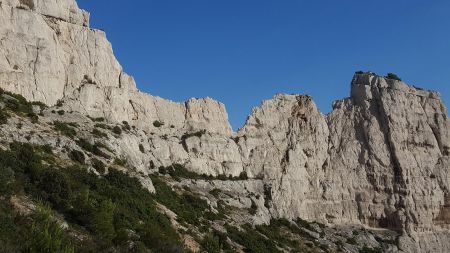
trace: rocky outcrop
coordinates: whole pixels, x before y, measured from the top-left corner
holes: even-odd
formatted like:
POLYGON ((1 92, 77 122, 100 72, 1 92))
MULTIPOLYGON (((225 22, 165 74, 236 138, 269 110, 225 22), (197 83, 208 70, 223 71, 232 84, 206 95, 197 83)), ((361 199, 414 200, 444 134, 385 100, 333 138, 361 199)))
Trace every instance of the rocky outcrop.
POLYGON ((206 130, 228 136, 232 132, 224 106, 210 99, 193 99, 183 103, 176 103, 138 92, 132 77, 126 74, 114 56, 111 45, 108 41, 104 32, 96 29, 89 28, 89 15, 84 11, 80 10, 74 0, 55 1, 51 0, 2 0, 0 6, 0 86, 12 92, 21 94, 29 100, 43 102, 52 106, 60 100, 65 102, 65 107, 74 110, 81 111, 93 117, 104 117, 113 122, 127 121, 132 125, 150 131, 154 130, 153 122, 157 121, 184 131, 206 130))
POLYGON ((332 112, 326 116, 319 113, 310 98, 305 96, 278 95, 255 110, 238 134, 246 170, 251 176, 260 177, 270 186, 272 201, 270 209, 273 216, 294 218, 299 217, 331 224, 360 224, 374 228, 396 230, 416 239, 412 248, 405 249, 408 253, 421 248, 425 252, 444 252, 448 249, 446 243, 450 235, 448 230, 448 203, 449 169, 450 122, 445 108, 437 93, 413 88, 401 82, 366 73, 355 75, 352 82, 351 97, 335 103, 332 112))
MULTIPOLYGON (((0 88, 24 95, 28 99, 58 106, 58 110, 73 111, 95 118, 104 117, 111 124, 128 124, 135 129, 118 136, 112 136, 107 143, 115 152, 125 158, 149 190, 154 190, 147 175, 156 171, 158 167, 179 163, 199 174, 236 177, 245 174, 250 180, 215 182, 203 181, 196 186, 209 192, 212 184, 239 197, 234 206, 247 208, 254 202, 258 208, 253 223, 267 223, 272 218, 300 218, 332 225, 356 224, 377 229, 396 230, 404 235, 399 241, 399 247, 405 252, 449 252, 450 196, 449 190, 450 140, 450 123, 446 109, 438 93, 411 87, 400 81, 381 77, 370 73, 357 73, 352 80, 350 97, 334 103, 332 112, 326 115, 319 112, 311 97, 303 95, 277 95, 254 110, 244 126, 236 133, 232 132, 224 105, 211 99, 192 99, 181 104, 143 93, 138 90, 132 77, 128 76, 114 57, 111 45, 102 31, 89 28, 89 14, 79 9, 74 0, 0 0, 0 88), (249 197, 249 192, 262 198, 249 197)), ((52 112, 45 112, 46 117, 54 121, 52 112)), ((46 136, 55 141, 57 136, 46 136)), ((17 134, 16 139, 25 138, 17 134)))

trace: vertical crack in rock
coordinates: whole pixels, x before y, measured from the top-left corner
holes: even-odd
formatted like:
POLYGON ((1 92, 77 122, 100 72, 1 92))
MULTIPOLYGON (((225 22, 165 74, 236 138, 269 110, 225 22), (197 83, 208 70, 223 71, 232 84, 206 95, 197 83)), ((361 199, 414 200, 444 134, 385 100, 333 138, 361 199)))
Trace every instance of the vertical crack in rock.
MULTIPOLYGON (((40 47, 40 40, 38 37, 36 44, 36 55, 33 64, 33 71, 34 83, 36 92, 39 92, 39 88, 37 76, 37 68, 39 59, 40 47)), ((33 96, 36 97, 36 94, 33 96)))
POLYGON ((384 136, 386 145, 387 145, 390 155, 393 170, 394 174, 394 193, 399 196, 399 199, 396 199, 395 206, 396 209, 394 213, 388 212, 386 217, 380 221, 380 226, 394 230, 401 231, 405 229, 405 225, 400 222, 399 212, 405 209, 405 205, 407 189, 406 182, 403 175, 403 170, 395 148, 395 142, 392 140, 391 123, 390 117, 387 112, 382 100, 383 94, 383 88, 375 86, 372 86, 373 90, 376 94, 374 100, 376 104, 376 108, 378 109, 378 116, 380 121, 380 125, 382 128, 382 132, 384 136))
POLYGON ((134 121, 140 120, 139 119, 139 113, 135 107, 135 106, 132 100, 129 100, 129 102, 131 106, 134 113, 134 115, 132 119, 134 121))
POLYGON ((122 88, 122 77, 123 71, 120 71, 118 79, 119 88, 122 88))

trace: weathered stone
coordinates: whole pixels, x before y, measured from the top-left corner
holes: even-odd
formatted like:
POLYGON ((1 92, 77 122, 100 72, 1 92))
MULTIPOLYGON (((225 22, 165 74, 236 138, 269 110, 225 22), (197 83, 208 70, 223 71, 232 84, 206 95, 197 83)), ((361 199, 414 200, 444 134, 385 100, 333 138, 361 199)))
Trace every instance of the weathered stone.
MULTIPOLYGON (((370 73, 356 74, 352 80, 350 97, 334 103, 332 112, 327 115, 320 113, 310 96, 279 94, 255 108, 243 128, 236 133, 232 132, 224 105, 211 99, 192 99, 184 103, 177 103, 140 92, 136 87, 134 79, 126 74, 116 59, 104 32, 89 28, 89 15, 78 8, 75 0, 2 0, 0 6, 0 88, 22 95, 29 100, 41 101, 51 106, 58 104, 58 110, 69 112, 62 116, 44 110, 42 120, 38 125, 12 118, 1 130, 2 142, 19 141, 50 145, 60 150, 77 148, 76 143, 68 138, 63 138, 51 131, 53 121, 78 122, 80 137, 89 138, 95 123, 84 116, 104 117, 111 128, 118 125, 126 129, 119 135, 105 129, 108 139, 104 141, 115 155, 127 161, 127 167, 149 191, 155 191, 148 176, 160 167, 178 163, 199 174, 237 176, 244 172, 250 179, 237 181, 182 182, 203 192, 217 188, 236 196, 229 199, 229 205, 244 209, 256 204, 257 210, 251 221, 255 224, 267 223, 273 218, 300 218, 332 225, 360 225, 380 230, 389 229, 402 233, 398 247, 392 247, 392 252, 450 252, 450 174, 450 123, 446 109, 438 93, 411 87, 400 81, 380 77, 370 73), (18 123, 23 125, 20 131, 15 128, 18 123)), ((241 222, 249 221, 248 217, 234 217, 241 222)), ((366 236, 365 241, 376 244, 371 236, 366 236)), ((13 99, 3 93, 3 98, 13 99)))

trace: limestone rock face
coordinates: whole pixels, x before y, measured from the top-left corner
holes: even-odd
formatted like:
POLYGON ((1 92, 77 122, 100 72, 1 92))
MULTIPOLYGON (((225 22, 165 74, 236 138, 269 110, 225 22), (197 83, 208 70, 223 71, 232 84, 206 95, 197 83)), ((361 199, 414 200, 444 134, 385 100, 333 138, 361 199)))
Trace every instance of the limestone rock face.
POLYGON ((225 135, 230 135, 232 131, 228 121, 228 117, 223 105, 210 99, 192 99, 185 103, 176 103, 141 93, 137 89, 133 78, 125 73, 113 54, 112 48, 103 31, 89 28, 89 14, 80 10, 74 0, 57 1, 53 0, 9 0, 0 2, 0 86, 9 91, 21 94, 29 100, 43 102, 50 105, 56 104, 58 100, 63 100, 67 108, 84 112, 93 117, 104 117, 113 122, 127 121, 132 125, 148 130, 153 128, 153 122, 158 121, 173 126, 178 129, 195 130, 205 129, 225 135))
POLYGON ((335 102, 333 111, 327 116, 320 114, 308 96, 278 95, 255 110, 238 134, 246 170, 252 177, 262 177, 272 196, 271 215, 277 217, 302 218, 332 224, 360 224, 374 228, 387 229, 403 232, 416 240, 415 246, 405 251, 434 249, 432 252, 445 252, 449 236, 448 225, 448 206, 449 168, 450 122, 445 108, 437 93, 413 88, 399 81, 387 79, 370 74, 357 74, 352 81, 351 98, 335 102))
MULTIPOLYGON (((79 9, 74 0, 0 0, 0 88, 22 95, 29 100, 40 101, 63 110, 95 118, 104 117, 111 126, 125 124, 134 129, 109 139, 108 146, 125 159, 144 185, 153 190, 148 174, 156 171, 158 167, 179 163, 196 173, 217 176, 238 176, 245 172, 249 180, 202 182, 195 187, 209 191, 213 185, 240 197, 234 206, 248 208, 254 201, 258 208, 254 223, 268 223, 272 217, 299 218, 334 225, 356 224, 378 229, 387 229, 401 232, 404 236, 399 239, 399 248, 405 252, 450 252, 450 121, 445 107, 438 93, 411 87, 400 81, 383 78, 370 73, 356 74, 352 80, 350 97, 334 103, 332 112, 326 115, 319 112, 311 97, 303 95, 277 95, 254 110, 243 127, 236 134, 232 131, 224 105, 211 99, 192 99, 181 104, 140 92, 131 76, 126 74, 116 59, 104 32, 89 27, 89 13, 79 9), (252 198, 250 193, 264 198, 252 198)), ((56 140, 59 136, 46 136, 46 139, 56 140)), ((16 134, 14 140, 24 137, 16 134)), ((90 122, 90 129, 96 123, 90 122)))
POLYGON ((318 179, 324 178, 323 166, 327 161, 327 154, 329 130, 324 115, 319 112, 311 97, 299 95, 277 95, 271 100, 265 101, 260 108, 255 109, 245 125, 238 133, 245 167, 250 177, 263 178, 267 183, 266 188, 272 191, 273 215, 280 217, 308 217, 316 203, 307 203, 312 199, 317 199, 316 195, 322 190, 318 179))

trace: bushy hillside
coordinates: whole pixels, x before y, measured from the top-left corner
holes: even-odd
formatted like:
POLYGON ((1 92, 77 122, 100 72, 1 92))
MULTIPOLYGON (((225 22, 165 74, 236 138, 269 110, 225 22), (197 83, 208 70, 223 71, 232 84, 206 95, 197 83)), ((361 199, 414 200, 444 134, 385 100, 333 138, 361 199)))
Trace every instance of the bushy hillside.
POLYGON ((270 202, 270 196, 250 196, 251 206, 231 204, 235 199, 231 192, 218 188, 201 188, 206 184, 219 186, 229 183, 244 183, 248 178, 243 174, 238 177, 214 177, 196 174, 179 165, 156 168, 153 174, 146 176, 135 172, 109 147, 108 136, 120 136, 123 131, 132 131, 125 122, 122 126, 105 124, 103 119, 89 119, 92 129, 81 126, 82 122, 65 122, 63 116, 74 112, 66 112, 37 103, 29 103, 19 95, 0 91, 2 148, 0 152, 0 252, 228 252, 331 252, 352 249, 357 252, 382 252, 382 248, 394 244, 395 235, 376 235, 368 231, 355 232, 355 228, 338 229, 328 228, 320 224, 303 221, 274 220, 268 225, 255 225, 249 222, 258 209, 255 201, 270 202), (150 178, 156 192, 152 192, 142 186, 142 177, 150 178), (47 135, 39 145, 33 136, 47 135), (49 114, 62 120, 48 119, 49 114), (21 134, 8 134, 13 131, 21 134))

